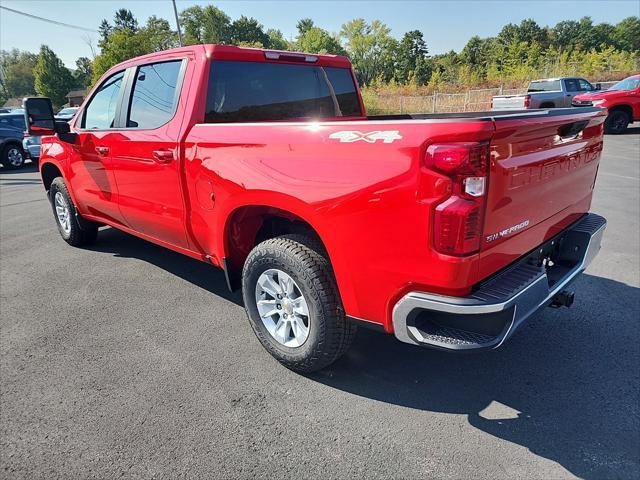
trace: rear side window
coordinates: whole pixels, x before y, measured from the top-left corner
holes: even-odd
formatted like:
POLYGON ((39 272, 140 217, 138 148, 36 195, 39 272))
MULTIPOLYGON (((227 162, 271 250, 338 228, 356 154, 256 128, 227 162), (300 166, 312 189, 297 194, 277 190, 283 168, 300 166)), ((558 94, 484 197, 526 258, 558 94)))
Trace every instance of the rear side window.
POLYGON ((157 128, 166 123, 173 117, 179 94, 178 81, 182 60, 139 66, 136 73, 127 121, 127 127, 147 129, 157 128))
POLYGON ((341 68, 271 63, 220 61, 213 61, 211 65, 205 122, 209 123, 281 120, 295 118, 323 118, 361 115, 357 92, 350 70, 341 68))
POLYGON ((124 72, 118 72, 105 80, 94 95, 87 107, 83 118, 82 127, 88 129, 108 129, 114 127, 115 118, 124 72))
POLYGON ((531 93, 535 92, 552 91, 560 91, 561 89, 560 80, 545 80, 541 81, 534 81, 529 84, 528 92, 531 93))
POLYGON ((23 116, 6 116, 0 117, 0 127, 18 129, 16 130, 24 131, 26 127, 23 116))
POLYGON ((576 79, 566 79, 565 82, 566 91, 571 92, 576 92, 580 90, 578 80, 576 79))

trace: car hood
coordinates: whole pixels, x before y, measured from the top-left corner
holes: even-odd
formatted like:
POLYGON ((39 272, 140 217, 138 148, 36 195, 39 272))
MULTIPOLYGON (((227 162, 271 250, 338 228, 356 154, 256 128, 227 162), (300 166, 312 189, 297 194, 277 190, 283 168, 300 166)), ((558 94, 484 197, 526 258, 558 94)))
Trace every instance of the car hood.
POLYGON ((604 99, 611 99, 621 97, 628 95, 629 91, 615 90, 612 91, 608 90, 603 90, 605 91, 600 91, 576 95, 574 98, 577 100, 588 100, 590 101, 604 99))

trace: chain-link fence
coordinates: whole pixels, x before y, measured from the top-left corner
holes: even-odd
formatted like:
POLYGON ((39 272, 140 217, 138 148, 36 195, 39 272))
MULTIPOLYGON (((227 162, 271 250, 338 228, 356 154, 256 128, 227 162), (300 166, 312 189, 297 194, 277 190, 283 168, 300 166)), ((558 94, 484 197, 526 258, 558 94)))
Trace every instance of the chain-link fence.
MULTIPOLYGON (((481 111, 490 110, 492 97, 498 95, 517 95, 526 93, 526 88, 514 89, 509 89, 501 87, 495 88, 469 90, 463 93, 445 93, 435 92, 431 94, 411 96, 391 94, 380 94, 369 92, 365 98, 368 111, 372 114, 450 113, 472 111, 481 111)), ((600 82, 602 90, 608 88, 617 82, 600 82)))

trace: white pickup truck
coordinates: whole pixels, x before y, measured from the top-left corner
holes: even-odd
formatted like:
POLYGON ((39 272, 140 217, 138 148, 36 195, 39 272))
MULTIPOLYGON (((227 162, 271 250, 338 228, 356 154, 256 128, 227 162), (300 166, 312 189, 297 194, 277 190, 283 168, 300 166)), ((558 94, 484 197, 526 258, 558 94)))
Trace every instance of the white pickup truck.
POLYGON ((593 85, 583 78, 575 77, 568 77, 564 78, 553 78, 530 81, 526 94, 514 95, 501 95, 492 97, 492 110, 514 110, 563 107, 571 107, 573 96, 583 93, 595 91, 601 89, 599 84, 593 85))

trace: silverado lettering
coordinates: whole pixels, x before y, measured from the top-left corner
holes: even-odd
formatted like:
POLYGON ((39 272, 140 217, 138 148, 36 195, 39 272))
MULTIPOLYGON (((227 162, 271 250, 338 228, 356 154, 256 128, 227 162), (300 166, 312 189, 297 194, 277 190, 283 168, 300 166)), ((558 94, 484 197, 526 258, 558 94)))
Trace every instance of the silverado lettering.
POLYGON ((591 162, 598 160, 600 156, 602 148, 602 143, 589 147, 573 154, 539 165, 530 166, 523 168, 515 168, 510 173, 510 180, 509 189, 511 190, 535 183, 543 182, 548 179, 554 176, 563 174, 579 168, 591 162))
MULTIPOLYGON (((49 99, 34 97, 23 100, 28 133, 41 136, 40 174, 60 235, 71 246, 83 246, 99 240, 101 226, 113 227, 223 269, 230 289, 241 289, 249 323, 265 350, 287 367, 304 373, 327 367, 347 350, 359 324, 391 334, 403 342, 450 351, 494 349, 503 344, 523 322, 549 303, 569 305, 567 288, 597 253, 606 221, 588 212, 600 151, 605 110, 597 108, 443 114, 367 116, 349 60, 344 56, 306 54, 216 45, 195 45, 133 58, 106 71, 70 122, 55 122, 49 99), (573 155, 555 159, 556 132, 568 125, 576 126, 561 145, 573 155), (508 158, 491 157, 494 151, 517 152, 508 158), (544 252, 546 269, 539 267, 544 252)), ((211 314, 212 331, 215 324, 226 320, 211 314)))

